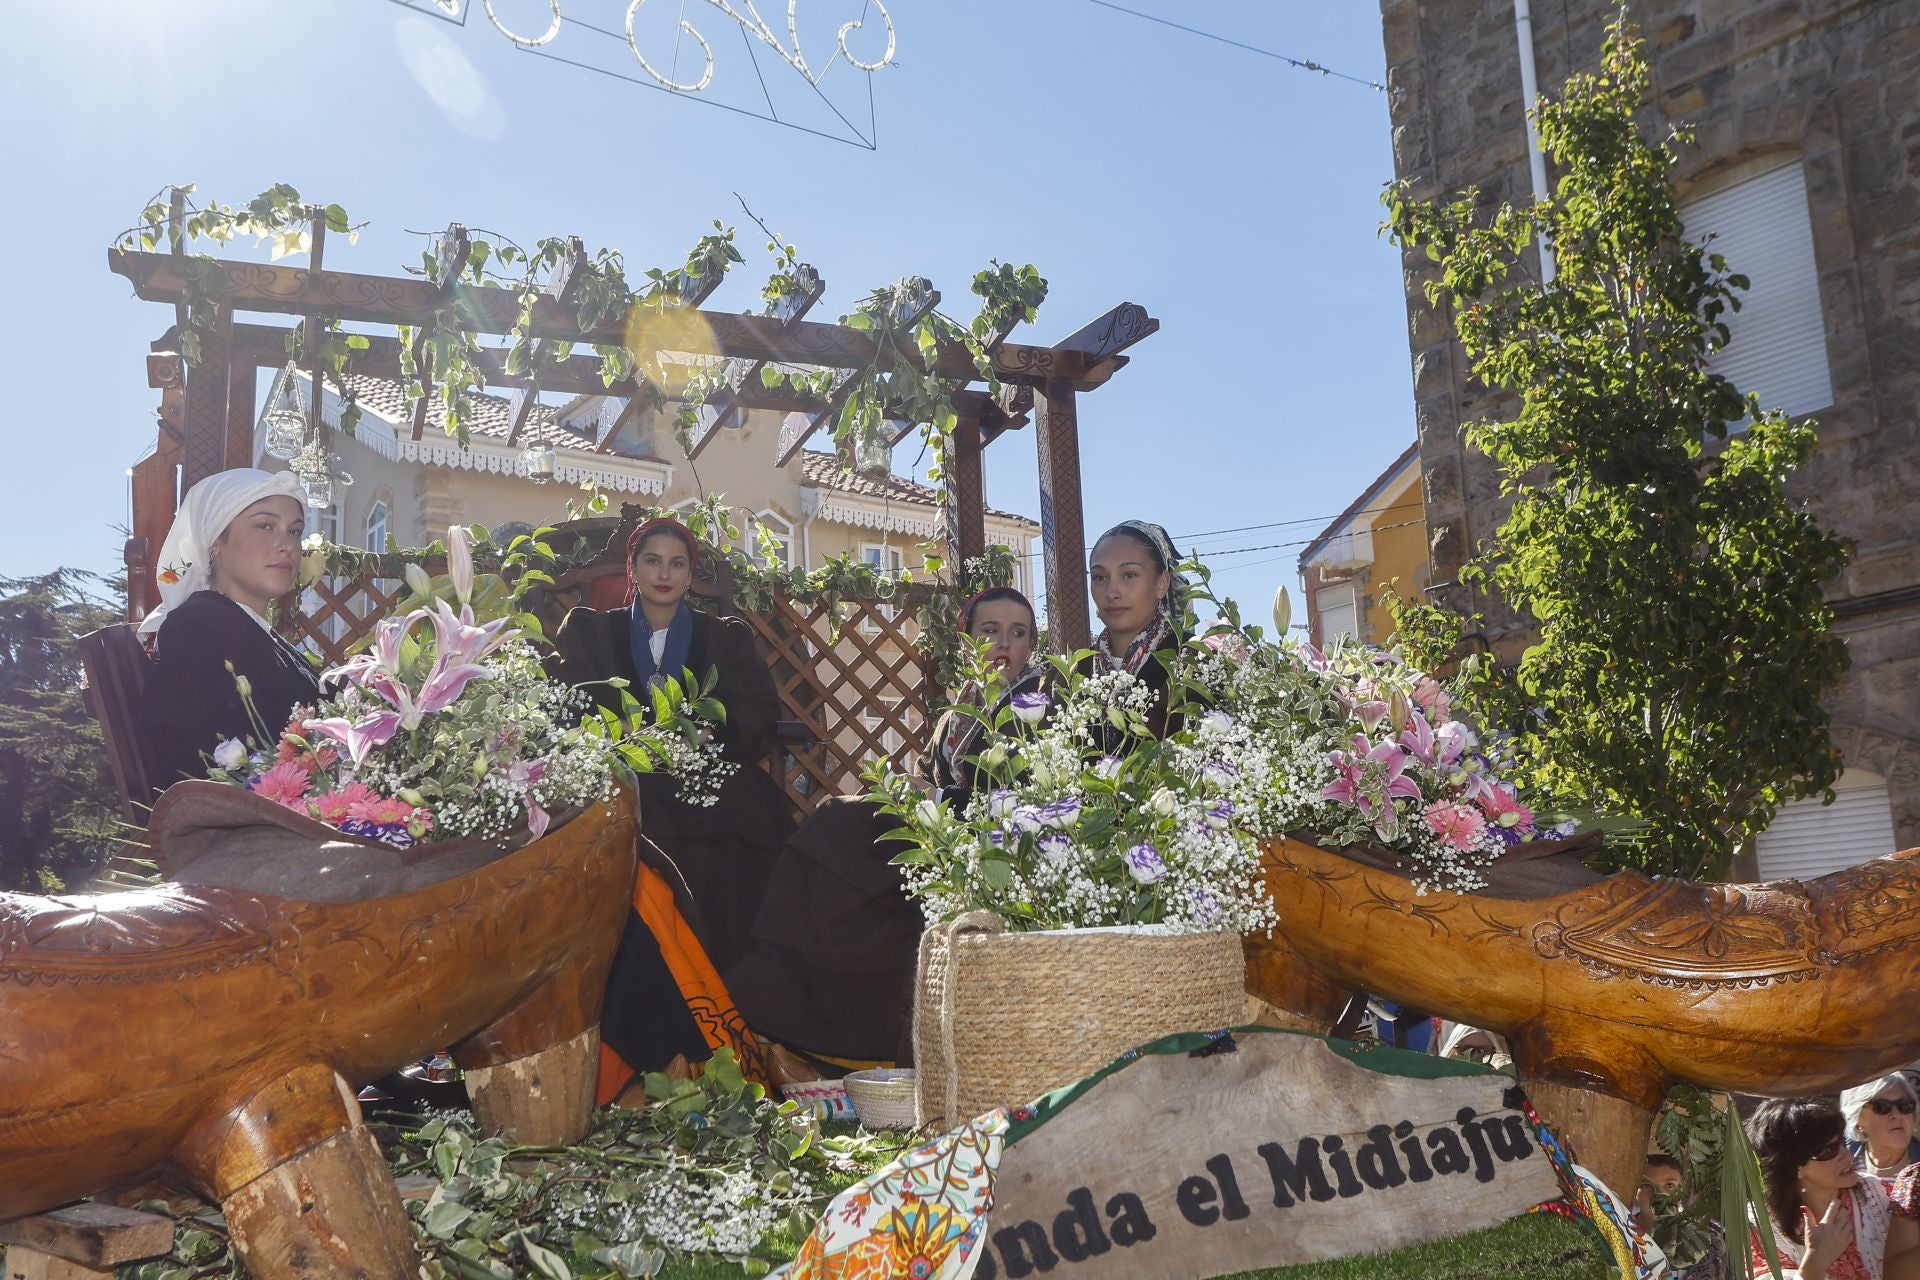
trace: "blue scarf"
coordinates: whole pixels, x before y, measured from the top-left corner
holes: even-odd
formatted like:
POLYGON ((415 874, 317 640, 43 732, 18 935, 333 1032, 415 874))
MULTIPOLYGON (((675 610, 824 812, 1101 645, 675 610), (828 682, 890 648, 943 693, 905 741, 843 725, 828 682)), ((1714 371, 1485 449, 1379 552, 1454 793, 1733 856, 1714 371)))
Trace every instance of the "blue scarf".
POLYGON ((630 655, 639 678, 640 689, 636 693, 642 693, 653 684, 656 677, 662 675, 679 678, 687 665, 691 639, 691 612, 683 599, 679 604, 667 630, 667 638, 661 665, 657 670, 653 658, 651 641, 655 630, 648 622, 640 601, 636 599, 630 605, 630 655))

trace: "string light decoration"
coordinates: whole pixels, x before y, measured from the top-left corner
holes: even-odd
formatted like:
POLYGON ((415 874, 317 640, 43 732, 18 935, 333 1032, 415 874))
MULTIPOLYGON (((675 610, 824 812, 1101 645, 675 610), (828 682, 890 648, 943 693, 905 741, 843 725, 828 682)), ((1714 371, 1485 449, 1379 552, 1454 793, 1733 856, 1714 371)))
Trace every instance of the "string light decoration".
MULTIPOLYGON (((648 0, 629 0, 621 29, 604 28, 579 16, 577 0, 546 0, 550 19, 545 29, 534 35, 508 25, 493 0, 477 0, 488 23, 520 51, 751 116, 792 129, 871 150, 876 148, 875 113, 869 84, 866 127, 863 131, 820 87, 836 61, 870 76, 891 66, 897 47, 897 33, 885 0, 863 0, 857 15, 836 28, 833 52, 816 68, 803 46, 800 28, 800 0, 788 0, 784 34, 761 14, 752 0, 697 0, 718 13, 714 21, 730 22, 739 32, 754 74, 753 81, 765 103, 765 111, 704 95, 714 87, 718 64, 714 44, 683 8, 675 29, 674 58, 666 71, 643 50, 638 22, 648 0), (781 116, 755 50, 769 49, 831 113, 844 133, 829 132, 781 116), (635 75, 590 57, 594 36, 624 46, 618 63, 630 59, 640 73, 635 75), (697 74, 677 71, 683 41, 697 47, 702 62, 697 74), (862 57, 852 48, 855 39, 875 42, 884 33, 884 48, 874 57, 862 57)), ((464 28, 476 0, 389 0, 401 6, 464 28)))

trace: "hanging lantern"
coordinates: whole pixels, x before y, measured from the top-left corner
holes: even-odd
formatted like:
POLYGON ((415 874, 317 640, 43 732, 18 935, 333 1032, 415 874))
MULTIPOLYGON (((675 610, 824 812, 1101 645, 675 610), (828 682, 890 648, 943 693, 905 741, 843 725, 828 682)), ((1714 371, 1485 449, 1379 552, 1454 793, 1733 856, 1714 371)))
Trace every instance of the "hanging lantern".
POLYGON ((879 477, 889 474, 891 470, 891 440, 894 432, 901 424, 889 421, 878 430, 870 433, 863 432, 857 442, 854 452, 855 469, 864 475, 879 477))
POLYGON ((281 391, 274 406, 265 415, 265 438, 263 448, 267 456, 282 460, 292 459, 303 447, 306 425, 305 413, 299 408, 295 368, 290 361, 281 383, 281 391))
POLYGON ((543 483, 555 480, 557 456, 554 447, 543 445, 531 445, 522 453, 522 462, 528 477, 536 482, 543 483))
POLYGON ((300 476, 309 508, 318 511, 331 508, 334 502, 334 488, 332 476, 323 471, 316 474, 300 476))

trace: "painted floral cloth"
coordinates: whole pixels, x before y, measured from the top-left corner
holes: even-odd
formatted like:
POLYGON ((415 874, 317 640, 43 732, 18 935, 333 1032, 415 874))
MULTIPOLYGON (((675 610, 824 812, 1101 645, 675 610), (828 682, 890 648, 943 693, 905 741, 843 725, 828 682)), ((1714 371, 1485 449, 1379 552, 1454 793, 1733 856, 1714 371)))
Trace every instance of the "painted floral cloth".
MULTIPOLYGON (((1538 1114, 1530 1100, 1518 1096, 1518 1102, 1542 1151, 1547 1155, 1565 1194, 1563 1199, 1538 1206, 1534 1212, 1556 1213, 1585 1223, 1599 1234, 1622 1280, 1657 1280, 1672 1273, 1664 1252, 1634 1219, 1628 1206, 1597 1177, 1577 1163, 1538 1114)), ((1517 1087, 1509 1094, 1520 1095, 1517 1087)))
POLYGON ((995 1110, 906 1153, 891 1164, 835 1196, 790 1265, 773 1274, 772 1280, 968 1280, 977 1265, 1008 1122, 1004 1112, 995 1110))
MULTIPOLYGON (((1891 1215, 1891 1206, 1886 1183, 1878 1177, 1864 1176, 1856 1188, 1840 1190, 1839 1195, 1853 1216, 1855 1232, 1853 1241, 1826 1269, 1827 1280, 1882 1280, 1884 1259, 1891 1215)), ((1787 1280, 1797 1280, 1799 1262, 1805 1254, 1805 1246, 1788 1239, 1778 1224, 1774 1223, 1774 1235, 1787 1280)), ((1768 1275, 1760 1240, 1756 1232, 1749 1232, 1749 1255, 1756 1275, 1768 1275)))

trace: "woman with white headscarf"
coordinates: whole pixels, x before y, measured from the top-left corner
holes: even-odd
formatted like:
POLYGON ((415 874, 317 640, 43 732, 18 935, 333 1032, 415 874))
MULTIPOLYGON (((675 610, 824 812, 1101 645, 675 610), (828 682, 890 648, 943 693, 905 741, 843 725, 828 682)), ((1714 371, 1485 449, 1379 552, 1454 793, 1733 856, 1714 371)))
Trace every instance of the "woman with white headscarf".
POLYGON ((305 518, 303 491, 292 473, 240 468, 211 475, 194 485, 183 501, 156 561, 161 604, 140 623, 140 635, 151 638, 156 667, 146 682, 142 708, 142 735, 151 780, 161 789, 180 778, 205 776, 205 760, 223 740, 278 735, 297 705, 311 705, 320 694, 314 667, 301 652, 273 631, 266 617, 270 602, 296 586, 305 518), (254 713, 250 716, 238 679, 245 678, 254 713))

